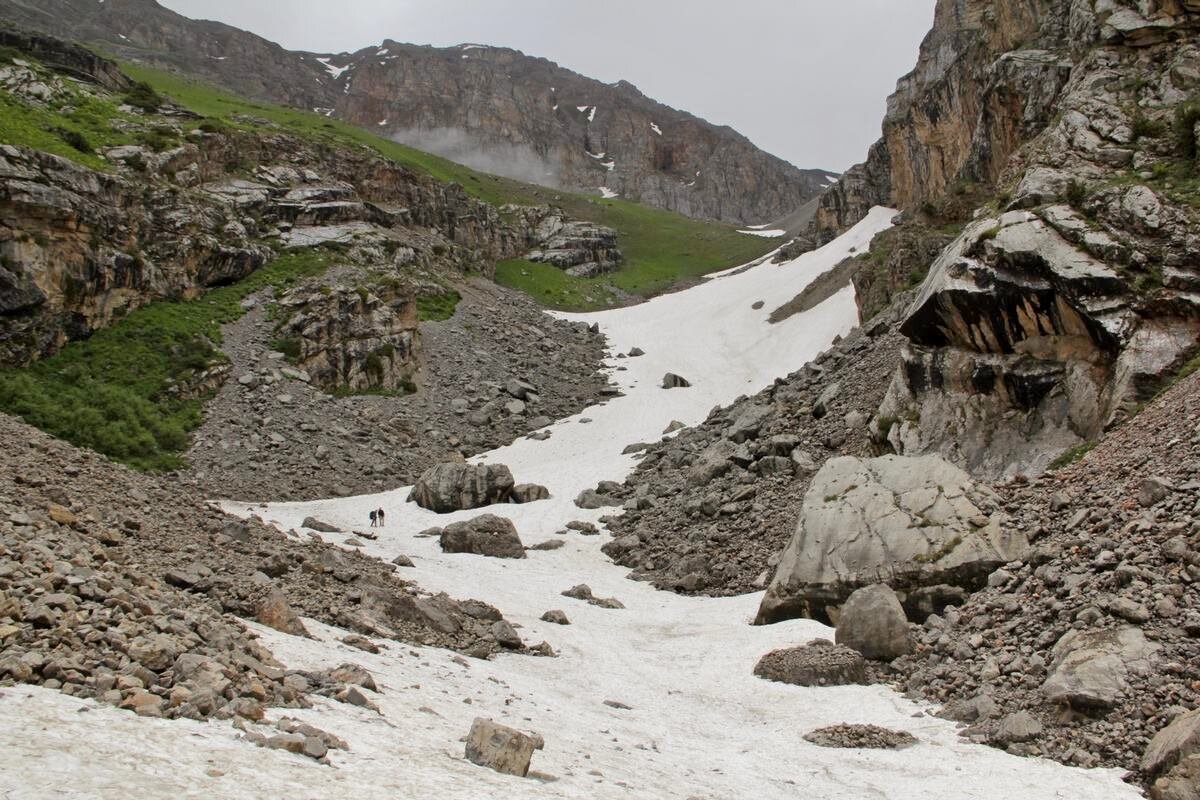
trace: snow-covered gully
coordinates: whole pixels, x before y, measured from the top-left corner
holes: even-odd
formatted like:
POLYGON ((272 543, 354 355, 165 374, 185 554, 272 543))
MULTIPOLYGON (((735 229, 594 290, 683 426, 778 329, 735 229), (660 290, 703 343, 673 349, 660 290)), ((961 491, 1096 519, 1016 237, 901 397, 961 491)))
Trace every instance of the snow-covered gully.
MULTIPOLYGON (((230 724, 149 721, 104 707, 43 690, 19 686, 0 697, 0 746, 5 754, 0 793, 10 798, 48 797, 393 798, 799 798, 1023 798, 1138 798, 1114 771, 1083 771, 963 743, 952 725, 882 686, 805 689, 766 682, 751 675, 756 659, 769 650, 832 634, 823 626, 801 620, 758 629, 750 626, 759 595, 717 600, 675 596, 629 580, 598 551, 606 537, 566 537, 566 547, 517 561, 442 554, 435 539, 412 536, 425 528, 479 515, 480 511, 438 516, 406 503, 407 486, 381 495, 252 509, 286 531, 310 514, 348 528, 364 528, 369 508, 387 508, 389 526, 365 550, 386 559, 406 553, 417 567, 405 574, 428 590, 484 600, 500 608, 527 642, 549 641, 559 658, 504 656, 489 662, 463 659, 449 652, 393 644, 379 656, 353 650, 337 640, 345 633, 305 620, 315 639, 302 639, 255 627, 283 664, 307 670, 354 661, 373 671, 382 693, 372 698, 383 714, 326 701, 296 715, 349 741, 351 750, 332 754, 333 768, 239 741, 230 724), (464 761, 460 740, 478 715, 544 735, 530 780, 503 776, 464 761), (869 723, 910 731, 920 744, 900 751, 825 750, 802 739, 813 728, 844 722, 869 723), (627 608, 609 611, 560 596, 563 589, 587 582, 598 596, 617 597, 627 608), (563 627, 539 621, 544 611, 563 609, 574 624, 563 627)), ((847 288, 816 308, 772 326, 755 301, 787 299, 844 257, 863 250, 894 213, 877 208, 859 225, 826 248, 784 265, 764 263, 639 306, 586 316, 603 327, 615 355, 639 346, 645 356, 611 361, 624 396, 554 425, 547 441, 525 439, 479 458, 509 465, 518 482, 544 483, 554 495, 548 501, 491 510, 512 518, 527 546, 553 538, 568 520, 599 518, 605 511, 580 511, 571 500, 601 479, 623 479, 635 462, 621 451, 630 443, 655 440, 672 420, 695 425, 714 407, 759 389, 805 363, 855 324, 854 290, 847 288), (668 370, 689 379, 693 387, 666 391, 659 384, 668 370)), ((230 512, 246 514, 246 505, 229 504, 230 512)))

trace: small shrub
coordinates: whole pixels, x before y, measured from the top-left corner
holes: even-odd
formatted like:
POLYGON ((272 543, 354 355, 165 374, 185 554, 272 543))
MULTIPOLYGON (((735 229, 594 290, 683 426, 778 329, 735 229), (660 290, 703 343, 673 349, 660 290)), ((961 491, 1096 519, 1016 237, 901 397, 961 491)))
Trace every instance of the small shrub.
POLYGON ((1131 122, 1131 127, 1133 135, 1133 140, 1136 142, 1144 138, 1155 139, 1163 136, 1166 132, 1166 126, 1162 121, 1153 119, 1146 116, 1139 110, 1135 114, 1131 122))
POLYGON ((78 152, 86 154, 93 154, 95 150, 88 138, 81 132, 75 130, 59 127, 53 128, 53 133, 64 142, 78 152))
POLYGON ((1083 205, 1089 197, 1090 193, 1087 186, 1079 180, 1072 180, 1065 189, 1064 196, 1070 206, 1077 209, 1081 209, 1083 205))
POLYGON ((144 81, 139 81, 127 90, 123 97, 123 101, 128 105, 148 113, 155 113, 162 107, 164 100, 154 88, 144 81))
POLYGON ((1174 129, 1177 149, 1182 157, 1191 161, 1195 161, 1198 154, 1196 127, 1200 120, 1200 97, 1195 97, 1176 108, 1175 112, 1174 129))
POLYGON ((215 134, 228 132, 229 128, 222 121, 214 119, 204 119, 197 125, 197 129, 205 133, 215 134))
POLYGON ((996 239, 1000 231, 1000 226, 994 226, 987 229, 980 234, 979 241, 988 241, 996 239))

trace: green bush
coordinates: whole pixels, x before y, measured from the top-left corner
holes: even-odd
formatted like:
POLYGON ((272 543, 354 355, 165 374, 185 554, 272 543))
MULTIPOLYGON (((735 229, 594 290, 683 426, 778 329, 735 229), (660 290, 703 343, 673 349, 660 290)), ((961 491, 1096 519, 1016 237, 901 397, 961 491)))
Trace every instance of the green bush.
POLYGON ((1152 119, 1145 116, 1140 110, 1135 113, 1131 122, 1131 126, 1134 142, 1139 141, 1144 138, 1155 139, 1163 136, 1166 132, 1166 126, 1162 121, 1152 119))
POLYGON ((78 131, 60 127, 57 127, 52 130, 61 140, 78 152, 86 154, 91 154, 95 152, 95 148, 91 144, 86 135, 78 131))
POLYGON ((1188 160, 1195 161, 1198 155, 1198 146, 1196 132, 1196 127, 1200 120, 1200 97, 1195 97, 1176 108, 1174 127, 1177 148, 1181 156, 1188 160))
POLYGON ((441 321, 451 318, 454 314, 458 303, 461 299, 461 294, 452 290, 441 294, 433 295, 422 295, 417 298, 418 317, 422 321, 441 321))
POLYGON ((128 105, 148 113, 157 113, 162 106, 164 101, 161 95, 145 81, 137 81, 123 94, 123 101, 128 105))
POLYGON ((1090 195, 1088 188, 1085 184, 1077 180, 1072 180, 1065 189, 1064 196, 1067 201, 1073 208, 1080 209, 1086 201, 1090 195))
POLYGON ((1079 461, 1095 448, 1096 442, 1086 442, 1069 449, 1061 454, 1049 464, 1049 469, 1054 470, 1062 469, 1079 461))

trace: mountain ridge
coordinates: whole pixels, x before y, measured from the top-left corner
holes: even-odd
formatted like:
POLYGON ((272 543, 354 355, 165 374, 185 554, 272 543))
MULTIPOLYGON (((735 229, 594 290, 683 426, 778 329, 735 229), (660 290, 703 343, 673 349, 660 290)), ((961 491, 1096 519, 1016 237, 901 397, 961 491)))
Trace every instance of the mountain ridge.
POLYGON ((466 44, 444 49, 387 40, 349 54, 290 51, 255 34, 217 22, 191 20, 149 0, 110 0, 103 4, 73 0, 34 4, 28 0, 1 0, 0 15, 20 25, 103 47, 117 58, 152 62, 198 76, 244 96, 325 113, 486 171, 566 189, 625 198, 695 217, 751 224, 769 222, 787 216, 819 194, 837 176, 829 170, 803 170, 761 150, 730 126, 719 126, 649 98, 627 80, 606 85, 542 58, 508 48, 466 44))

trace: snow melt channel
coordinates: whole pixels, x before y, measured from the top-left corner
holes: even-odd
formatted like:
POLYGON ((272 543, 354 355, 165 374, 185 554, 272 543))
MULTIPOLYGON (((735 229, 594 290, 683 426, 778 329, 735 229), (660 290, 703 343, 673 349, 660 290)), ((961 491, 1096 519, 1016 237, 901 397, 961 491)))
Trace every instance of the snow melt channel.
MULTIPOLYGON (((559 658, 502 656, 491 662, 457 659, 451 652, 393 644, 379 656, 352 650, 336 640, 344 633, 306 619, 312 641, 251 625, 284 664, 306 670, 357 661, 373 672, 383 694, 372 697, 384 714, 320 700, 312 710, 272 712, 297 716, 349 741, 351 751, 333 753, 334 770, 297 756, 238 743, 228 723, 153 722, 42 689, 18 687, 0 695, 0 746, 7 755, 0 786, 19 790, 13 797, 166 797, 198 792, 238 800, 269 796, 384 798, 409 797, 636 798, 859 798, 991 800, 1087 797, 1097 800, 1131 800, 1139 795, 1112 771, 1083 771, 962 743, 953 727, 883 687, 798 688, 759 680, 751 670, 762 653, 831 633, 814 621, 794 621, 757 629, 749 625, 761 595, 721 599, 685 598, 630 581, 598 551, 603 537, 565 537, 566 547, 515 561, 443 554, 434 540, 412 537, 424 528, 478 515, 483 510, 436 516, 405 503, 408 487, 379 495, 255 508, 286 531, 311 514, 347 528, 364 527, 369 508, 388 508, 389 525, 365 550, 383 558, 409 554, 417 568, 402 573, 425 588, 497 604, 528 642, 549 641, 559 658), (511 778, 466 763, 460 741, 477 715, 543 734, 547 748, 535 754, 534 769, 556 780, 511 778), (902 751, 830 750, 803 741, 808 730, 841 722, 872 723, 910 731, 920 744, 902 751), (625 603, 626 610, 605 610, 560 596, 563 590, 582 582, 625 603), (564 627, 540 622, 542 612, 563 608, 574 624, 564 627)), ((513 519, 527 546, 548 540, 570 519, 597 519, 604 511, 580 511, 571 500, 601 479, 622 479, 636 462, 620 452, 630 442, 655 440, 672 419, 695 425, 715 406, 756 391, 811 359, 855 324, 854 290, 847 288, 816 308, 772 326, 755 301, 788 299, 888 226, 893 211, 879 208, 838 241, 789 263, 727 271, 694 288, 630 308, 570 317, 600 324, 615 354, 640 346, 645 356, 610 362, 625 395, 554 425, 548 441, 523 439, 476 460, 508 464, 519 481, 543 483, 554 495, 549 501, 489 509, 513 519), (667 370, 693 381, 689 389, 662 390, 658 385, 667 370)), ((228 504, 231 513, 247 513, 246 505, 228 504)))

